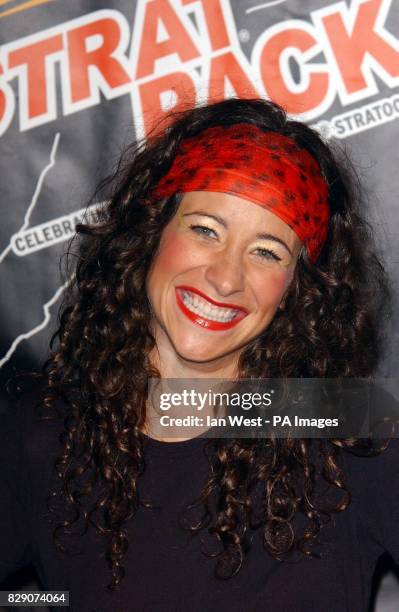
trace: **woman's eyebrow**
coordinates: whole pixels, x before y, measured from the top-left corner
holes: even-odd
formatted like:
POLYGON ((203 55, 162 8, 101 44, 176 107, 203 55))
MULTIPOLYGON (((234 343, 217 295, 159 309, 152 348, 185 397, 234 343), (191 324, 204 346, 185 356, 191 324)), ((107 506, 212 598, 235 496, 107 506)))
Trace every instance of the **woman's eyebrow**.
POLYGON ((214 219, 215 220, 224 227, 227 228, 228 226, 224 219, 219 216, 215 215, 202 211, 198 210, 200 211, 194 211, 190 213, 184 213, 183 216, 197 215, 206 216, 214 219))
MULTIPOLYGON (((256 233, 256 239, 263 240, 271 240, 277 242, 286 248, 292 257, 292 251, 285 242, 280 238, 272 234, 266 233, 256 233)), ((190 213, 184 213, 183 216, 198 215, 210 217, 227 229, 228 225, 224 219, 217 215, 212 214, 202 211, 195 211, 190 213)))

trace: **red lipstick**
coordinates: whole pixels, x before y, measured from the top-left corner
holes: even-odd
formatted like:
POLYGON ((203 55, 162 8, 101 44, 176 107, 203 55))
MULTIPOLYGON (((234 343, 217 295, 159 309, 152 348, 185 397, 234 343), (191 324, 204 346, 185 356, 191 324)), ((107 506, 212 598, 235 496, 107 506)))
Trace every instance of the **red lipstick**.
POLYGON ((189 286, 179 286, 178 289, 184 290, 198 295, 210 303, 216 306, 220 307, 229 308, 242 311, 246 314, 248 314, 248 310, 241 306, 229 303, 219 302, 209 297, 196 288, 189 286))
POLYGON ((179 288, 175 288, 176 297, 178 305, 182 312, 193 322, 204 328, 215 331, 228 330, 236 325, 248 314, 248 310, 242 307, 231 304, 218 302, 208 297, 200 291, 189 286, 179 286, 179 288), (187 308, 184 303, 181 295, 181 291, 188 291, 198 295, 210 303, 220 307, 230 308, 239 311, 232 321, 224 322, 207 319, 206 317, 196 314, 187 308))

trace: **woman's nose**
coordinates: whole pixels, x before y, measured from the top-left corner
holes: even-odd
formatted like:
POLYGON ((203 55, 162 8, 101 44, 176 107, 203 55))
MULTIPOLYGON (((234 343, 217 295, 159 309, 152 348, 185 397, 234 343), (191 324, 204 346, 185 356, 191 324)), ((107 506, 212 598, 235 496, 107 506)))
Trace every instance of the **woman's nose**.
POLYGON ((227 296, 233 293, 244 290, 244 274, 242 258, 239 253, 226 249, 225 251, 216 253, 212 262, 208 264, 205 275, 206 280, 212 285, 217 293, 222 296, 227 296))

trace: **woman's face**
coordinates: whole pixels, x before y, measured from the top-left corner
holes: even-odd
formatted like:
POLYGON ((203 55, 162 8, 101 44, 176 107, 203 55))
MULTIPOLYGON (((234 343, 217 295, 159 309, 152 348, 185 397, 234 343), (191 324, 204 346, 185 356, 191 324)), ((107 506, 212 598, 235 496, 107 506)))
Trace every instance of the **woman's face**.
POLYGON ((152 324, 158 348, 162 347, 167 351, 172 351, 182 359, 195 362, 209 362, 230 356, 235 359, 244 347, 270 324, 291 282, 302 242, 289 226, 268 210, 247 200, 229 194, 197 191, 185 194, 176 214, 163 231, 159 247, 147 278, 147 293, 153 312, 152 324))

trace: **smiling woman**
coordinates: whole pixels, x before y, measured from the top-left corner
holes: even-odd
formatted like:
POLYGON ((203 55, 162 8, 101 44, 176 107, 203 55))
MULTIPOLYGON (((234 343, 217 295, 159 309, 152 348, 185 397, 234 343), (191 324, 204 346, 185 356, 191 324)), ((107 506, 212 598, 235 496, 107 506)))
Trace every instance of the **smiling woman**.
MULTIPOLYGON (((0 577, 33 562, 46 590, 70 590, 71 610, 122 611, 305 611, 326 609, 330 612, 367 610, 373 567, 386 550, 399 562, 399 449, 396 441, 374 457, 358 457, 368 441, 297 438, 198 438, 172 442, 152 436, 149 379, 241 379, 370 377, 377 368, 389 295, 387 276, 373 246, 373 239, 347 171, 347 167, 313 129, 288 117, 280 107, 268 101, 232 99, 174 114, 146 142, 133 145, 124 155, 113 178, 101 185, 107 196, 98 221, 79 225, 76 272, 36 391, 10 407, 1 423, 0 530, 0 577)), ((194 416, 200 423, 205 411, 194 416)))
POLYGON ((176 215, 164 230, 159 248, 147 278, 147 293, 154 313, 153 328, 158 354, 164 353, 170 355, 161 368, 162 358, 157 363, 166 377, 189 377, 201 371, 201 363, 205 361, 207 374, 212 360, 212 377, 236 377, 240 350, 262 332, 269 324, 282 301, 292 279, 301 242, 291 228, 278 217, 264 208, 234 195, 214 192, 190 192, 184 195, 176 215), (184 367, 182 360, 196 363, 184 367), (242 219, 248 220, 243 228, 242 219))

